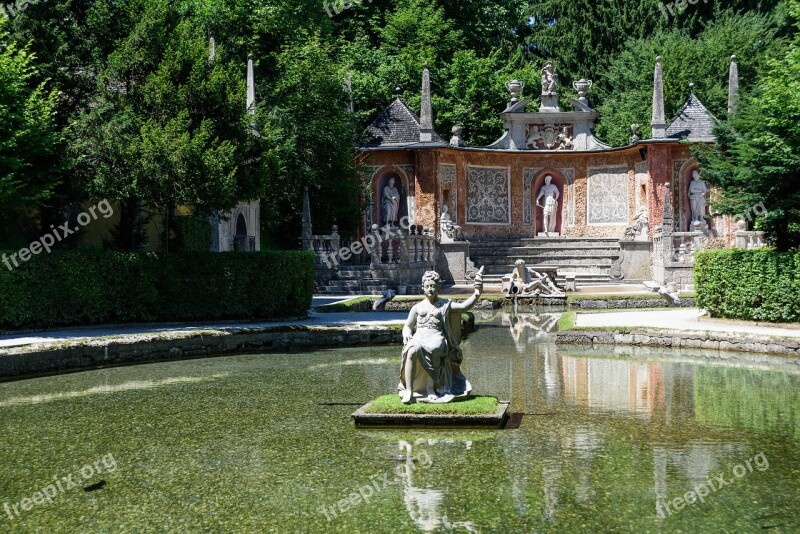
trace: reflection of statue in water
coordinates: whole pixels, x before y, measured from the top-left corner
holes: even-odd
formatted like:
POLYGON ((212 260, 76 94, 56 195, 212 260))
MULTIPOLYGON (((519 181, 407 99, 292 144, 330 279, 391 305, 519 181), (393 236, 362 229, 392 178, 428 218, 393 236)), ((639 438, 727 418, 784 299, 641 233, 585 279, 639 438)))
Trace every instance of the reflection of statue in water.
POLYGON ((442 281, 438 273, 431 271, 425 273, 422 280, 423 292, 426 298, 414 306, 411 310, 403 330, 404 349, 402 353, 401 382, 398 388, 403 403, 410 403, 415 399, 421 402, 443 403, 469 394, 473 388, 461 372, 462 353, 457 339, 455 338, 453 328, 461 325, 451 325, 451 311, 466 311, 472 308, 483 288, 483 267, 475 274, 474 295, 459 304, 438 297, 442 281), (412 335, 412 329, 416 324, 416 330, 412 335))
POLYGON ((397 225, 399 217, 400 205, 400 195, 398 190, 395 186, 395 177, 390 177, 387 186, 383 188, 382 196, 382 202, 384 214, 384 223, 389 224, 397 225))
MULTIPOLYGON (((414 479, 414 471, 418 468, 414 463, 412 452, 412 444, 401 440, 399 444, 401 449, 405 452, 406 459, 404 472, 399 473, 403 480, 404 492, 404 501, 410 517, 423 532, 446 531, 451 531, 462 528, 469 532, 480 532, 472 521, 449 521, 442 509, 445 499, 445 493, 439 490, 415 486, 414 479)), ((425 440, 426 444, 431 444, 431 440, 425 440)), ((424 468, 430 467, 423 464, 419 465, 424 468)))
POLYGON ((706 183, 701 178, 699 172, 696 170, 692 173, 693 179, 689 186, 688 195, 690 200, 691 208, 692 222, 705 220, 706 213, 706 197, 708 190, 706 183))
POLYGON ((548 234, 555 231, 557 216, 557 202, 560 195, 557 186, 551 183, 552 179, 550 174, 545 177, 545 183, 540 189, 536 199, 536 206, 543 208, 543 226, 542 231, 548 234), (545 205, 540 204, 540 199, 545 196, 545 205))
POLYGON ((504 288, 509 295, 515 294, 521 297, 534 296, 563 296, 563 294, 554 283, 547 274, 540 273, 532 269, 526 267, 524 260, 519 259, 515 263, 515 268, 510 276, 504 277, 504 281, 508 280, 508 286, 504 288))

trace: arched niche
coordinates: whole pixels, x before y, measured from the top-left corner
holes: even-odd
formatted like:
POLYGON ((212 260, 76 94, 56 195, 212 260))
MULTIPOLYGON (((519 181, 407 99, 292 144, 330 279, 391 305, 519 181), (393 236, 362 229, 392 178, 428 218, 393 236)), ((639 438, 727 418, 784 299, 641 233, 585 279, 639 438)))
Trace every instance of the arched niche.
MULTIPOLYGON (((535 236, 545 231, 544 227, 543 208, 537 205, 536 200, 541 188, 545 185, 545 179, 547 175, 552 177, 551 183, 557 187, 559 194, 556 209, 556 220, 555 235, 563 235, 564 210, 566 199, 565 192, 567 188, 568 181, 564 175, 557 171, 551 170, 543 170, 537 174, 532 183, 531 194, 531 203, 533 208, 535 236)), ((538 201, 544 206, 544 197, 538 201)))
POLYGON ((381 170, 374 175, 372 187, 372 196, 373 200, 372 211, 372 222, 381 226, 385 225, 384 218, 382 199, 384 189, 389 183, 390 179, 394 178, 396 187, 400 195, 400 204, 399 208, 398 221, 408 214, 408 180, 403 172, 392 168, 387 168, 381 170))

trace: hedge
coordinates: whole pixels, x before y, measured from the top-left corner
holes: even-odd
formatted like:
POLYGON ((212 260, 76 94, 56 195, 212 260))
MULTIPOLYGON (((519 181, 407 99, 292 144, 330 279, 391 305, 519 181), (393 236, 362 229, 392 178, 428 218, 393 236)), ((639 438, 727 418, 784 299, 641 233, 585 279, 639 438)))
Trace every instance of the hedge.
POLYGON ((715 317, 772 322, 800 322, 800 252, 777 252, 769 247, 755 250, 710 250, 699 252, 696 256, 694 271, 698 306, 707 310, 715 317))
POLYGON ((192 252, 172 254, 103 252, 55 252, 38 256, 10 271, 0 263, 0 329, 46 328, 68 325, 135 322, 216 320, 223 319, 267 319, 304 316, 311 304, 314 286, 313 256, 309 253, 289 251, 233 253, 192 252))

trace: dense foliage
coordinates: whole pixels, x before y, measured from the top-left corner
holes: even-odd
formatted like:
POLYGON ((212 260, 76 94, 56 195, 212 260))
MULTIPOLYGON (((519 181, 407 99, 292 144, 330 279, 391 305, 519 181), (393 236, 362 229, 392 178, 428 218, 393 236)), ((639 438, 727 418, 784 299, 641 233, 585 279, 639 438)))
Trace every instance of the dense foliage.
MULTIPOLYGON (((748 93, 742 94, 736 114, 717 128, 717 143, 712 146, 696 146, 693 151, 704 168, 704 178, 720 192, 714 200, 714 206, 719 212, 733 215, 752 212, 752 207, 762 202, 767 214, 755 222, 758 227, 766 231, 769 239, 780 251, 800 247, 800 98, 800 33, 796 33, 790 44, 783 49, 781 56, 768 58, 756 86, 748 93)), ((796 20, 800 20, 800 0, 791 0, 790 6, 796 20)))
MULTIPOLYGON (((589 100, 602 111, 597 135, 615 145, 626 144, 631 122, 648 125, 654 56, 663 54, 668 115, 674 115, 688 94, 688 81, 714 114, 724 119, 727 57, 737 53, 745 93, 759 85, 761 61, 782 55, 782 37, 793 33, 778 0, 741 0, 687 3, 685 9, 666 16, 661 0, 373 0, 369 2, 328 2, 348 9, 329 10, 318 0, 130 0, 50 0, 30 3, 10 16, 7 27, 18 51, 28 46, 36 72, 25 80, 28 92, 56 89, 61 97, 37 107, 40 117, 55 109, 56 132, 67 140, 56 161, 39 160, 57 179, 49 198, 41 199, 42 226, 57 219, 63 206, 102 195, 118 202, 125 217, 115 237, 118 249, 135 248, 133 216, 141 204, 170 212, 175 204, 191 204, 202 214, 231 208, 239 200, 262 198, 265 238, 284 248, 298 246, 302 187, 309 186, 315 227, 323 231, 335 222, 346 236, 357 227, 359 207, 356 196, 358 171, 353 164, 353 149, 367 123, 397 95, 418 111, 421 69, 427 61, 431 69, 435 127, 445 137, 456 122, 464 127, 464 139, 473 146, 489 144, 502 134, 501 112, 509 96, 503 84, 514 77, 526 82, 525 96, 537 99, 541 67, 551 59, 560 73, 562 108, 569 109, 573 81, 590 77, 595 83, 589 100), (244 72, 248 53, 255 59, 258 138, 250 135, 254 118, 245 112, 244 72), (216 60, 209 61, 209 35, 217 42, 216 60)), ((25 177, 34 192, 37 176, 33 167, 25 177)))
POLYGON ((781 322, 800 322, 800 252, 777 252, 773 249, 766 248, 754 250, 711 250, 698 252, 695 261, 695 282, 698 306, 707 310, 715 317, 758 321, 781 322))
POLYGON ((53 169, 57 161, 55 157, 59 139, 55 121, 56 91, 43 82, 33 82, 36 76, 35 59, 28 48, 9 41, 5 32, 5 20, 0 16, 0 210, 7 210, 23 205, 29 205, 48 198, 57 184, 57 176, 53 169))
POLYGON ((105 252, 56 252, 36 257, 12 271, 0 268, 0 328, 9 329, 57 327, 62 325, 158 321, 187 321, 225 319, 266 319, 303 316, 310 305, 314 287, 313 256, 303 252, 286 251, 258 253, 176 253, 164 255, 105 252))

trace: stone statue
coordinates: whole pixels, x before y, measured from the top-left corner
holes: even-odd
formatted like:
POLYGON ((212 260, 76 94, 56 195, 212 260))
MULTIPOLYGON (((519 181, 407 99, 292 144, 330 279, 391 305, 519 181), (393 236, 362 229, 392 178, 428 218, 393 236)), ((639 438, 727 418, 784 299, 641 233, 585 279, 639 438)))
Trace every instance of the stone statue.
POLYGON ((542 71, 542 96, 548 96, 557 95, 556 91, 558 78, 558 74, 554 71, 552 62, 548 61, 542 71))
POLYGON ((451 319, 450 311, 466 311, 472 308, 483 289, 483 267, 475 274, 474 295, 459 304, 438 297, 442 281, 438 273, 432 270, 425 273, 422 280, 423 291, 425 298, 411 309, 403 330, 404 347, 402 352, 401 381, 398 389, 402 402, 407 404, 415 400, 420 402, 439 403, 451 402, 454 398, 467 396, 473 388, 461 372, 462 353, 459 345, 453 334, 453 327, 450 323, 451 319), (416 325, 416 332, 411 332, 416 325))
POLYGON ((508 276, 504 278, 504 290, 509 296, 514 295, 522 297, 537 296, 563 296, 564 294, 555 284, 547 274, 540 273, 530 268, 526 267, 524 260, 520 259, 515 262, 514 271, 508 276))
POLYGON ((560 194, 557 186, 551 183, 552 179, 550 174, 545 177, 545 184, 540 189, 536 199, 536 206, 543 208, 543 231, 547 236, 550 232, 554 232, 556 227, 557 208, 557 204, 560 194), (545 197, 545 205, 540 204, 540 198, 545 197))
POLYGON ((625 232, 624 239, 629 240, 633 240, 637 238, 642 238, 646 239, 648 235, 649 220, 646 207, 642 206, 638 210, 634 218, 634 224, 625 228, 625 232))
POLYGON ((690 200, 691 208, 692 222, 699 221, 704 223, 706 212, 706 197, 708 190, 706 183, 701 178, 699 172, 696 170, 692 172, 693 179, 689 186, 688 195, 690 200))
POLYGON ((445 242, 461 240, 463 239, 461 232, 461 227, 453 223, 449 211, 449 206, 446 204, 442 204, 442 211, 440 217, 440 226, 442 233, 442 241, 445 242))
POLYGON ((384 214, 384 223, 388 225, 397 225, 399 217, 400 205, 400 195, 398 190, 395 186, 395 177, 390 177, 387 186, 383 188, 382 196, 382 202, 384 214))
POLYGON ((563 125, 561 133, 559 133, 557 139, 558 145, 557 149, 559 150, 563 149, 570 150, 574 147, 573 141, 569 134, 568 127, 563 125))
POLYGON ((530 128, 526 143, 527 147, 535 149, 538 148, 538 143, 544 139, 542 133, 538 125, 534 125, 530 128))

